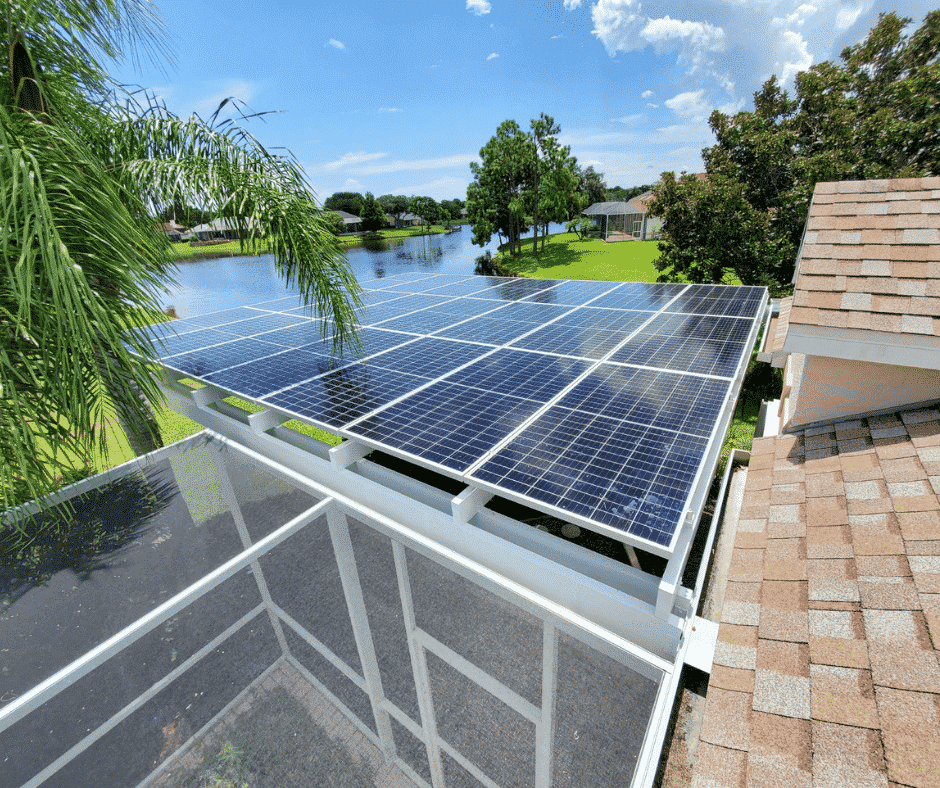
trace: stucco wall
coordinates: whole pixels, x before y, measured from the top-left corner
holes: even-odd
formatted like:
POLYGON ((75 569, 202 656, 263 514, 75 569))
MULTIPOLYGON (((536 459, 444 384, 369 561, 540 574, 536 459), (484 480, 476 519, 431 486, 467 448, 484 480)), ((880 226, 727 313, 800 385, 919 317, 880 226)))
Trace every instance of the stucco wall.
POLYGON ((790 357, 794 379, 788 409, 789 420, 784 427, 793 428, 817 422, 850 417, 863 413, 919 403, 940 398, 940 371, 935 370, 817 356, 806 356, 801 371, 794 356, 790 357))

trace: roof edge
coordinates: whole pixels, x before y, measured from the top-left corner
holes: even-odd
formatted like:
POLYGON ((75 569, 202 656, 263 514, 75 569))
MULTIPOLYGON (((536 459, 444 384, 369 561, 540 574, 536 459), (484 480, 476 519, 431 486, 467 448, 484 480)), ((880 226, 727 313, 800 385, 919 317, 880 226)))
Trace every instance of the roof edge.
POLYGON ((790 322, 782 349, 789 353, 800 353, 810 356, 824 356, 866 362, 934 369, 940 369, 940 337, 917 334, 905 334, 802 324, 790 322))

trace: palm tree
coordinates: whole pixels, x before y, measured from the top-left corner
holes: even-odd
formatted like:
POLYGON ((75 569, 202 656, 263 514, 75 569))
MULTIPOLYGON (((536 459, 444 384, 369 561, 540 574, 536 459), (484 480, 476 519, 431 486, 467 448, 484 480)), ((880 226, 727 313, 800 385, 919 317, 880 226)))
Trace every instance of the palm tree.
POLYGON ((148 402, 159 401, 149 316, 160 309, 160 295, 172 274, 169 243, 152 217, 174 201, 203 206, 239 224, 244 244, 259 236, 269 242, 279 272, 325 320, 332 320, 337 344, 355 343, 360 291, 334 236, 327 230, 299 164, 289 153, 268 151, 237 122, 222 119, 218 111, 208 120, 178 118, 145 97, 142 101, 111 81, 103 63, 130 54, 163 55, 164 30, 150 0, 2 0, 4 57, 0 69, 0 241, 4 270, 0 280, 0 511, 25 492, 33 498, 53 484, 54 468, 73 459, 84 462, 105 445, 101 425, 117 417, 128 427, 129 437, 140 450, 160 444, 148 402))

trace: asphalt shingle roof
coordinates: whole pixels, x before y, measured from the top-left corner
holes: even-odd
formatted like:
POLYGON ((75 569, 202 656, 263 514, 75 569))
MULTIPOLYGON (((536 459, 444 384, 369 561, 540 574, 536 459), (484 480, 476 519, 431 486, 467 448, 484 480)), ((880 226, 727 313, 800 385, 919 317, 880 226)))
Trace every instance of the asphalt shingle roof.
POLYGON ((816 185, 797 269, 791 323, 894 333, 940 336, 940 177, 822 183, 816 185))
POLYGON ((940 786, 940 499, 940 410, 933 408, 851 420, 754 441, 736 535, 692 785, 696 788, 730 786, 940 786))

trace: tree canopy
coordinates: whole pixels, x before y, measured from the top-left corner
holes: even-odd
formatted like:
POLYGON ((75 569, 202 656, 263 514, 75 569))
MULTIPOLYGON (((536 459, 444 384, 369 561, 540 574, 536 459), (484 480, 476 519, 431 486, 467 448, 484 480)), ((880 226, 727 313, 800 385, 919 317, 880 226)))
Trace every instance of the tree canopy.
POLYGON ((410 212, 421 218, 428 227, 440 219, 440 209, 438 204, 433 198, 426 196, 411 196, 409 203, 409 208, 410 212))
POLYGON ((360 216, 365 198, 362 194, 354 192, 336 192, 324 200, 323 209, 329 211, 343 211, 355 215, 360 216))
POLYGON ((360 216, 362 223, 363 229, 369 232, 374 232, 385 226, 386 222, 386 216, 384 211, 381 206, 371 192, 367 192, 364 199, 360 216))
POLYGON ((703 151, 707 178, 664 172, 649 213, 665 218, 657 265, 663 279, 684 279, 695 282, 739 281, 745 284, 764 284, 777 293, 785 292, 791 280, 812 193, 817 182, 940 175, 940 11, 932 11, 913 34, 903 34, 911 20, 885 13, 863 42, 842 50, 839 64, 824 61, 795 76, 795 96, 791 97, 772 76, 754 96, 754 110, 730 116, 715 110, 708 120, 718 144, 703 151))
POLYGON ((582 194, 583 176, 567 146, 561 146, 556 139, 561 127, 552 118, 542 112, 539 118, 531 121, 529 132, 524 132, 514 120, 503 121, 495 134, 480 151, 481 162, 469 164, 475 180, 468 186, 466 206, 469 220, 473 227, 473 244, 486 245, 495 233, 506 240, 511 255, 522 253, 521 237, 532 224, 537 228, 532 247, 537 251, 538 226, 546 227, 549 221, 562 221, 579 212, 585 203, 582 194))
POLYGON ((355 340, 360 291, 337 242, 323 222, 301 168, 290 155, 272 155, 237 122, 214 117, 180 119, 151 101, 138 102, 113 84, 103 63, 136 52, 162 55, 163 32, 154 7, 145 0, 35 0, 29 3, 4 3, 5 24, 0 32, 7 55, 0 64, 0 202, 4 215, 0 285, 0 509, 52 487, 57 470, 71 464, 83 464, 105 446, 102 427, 117 417, 128 427, 132 442, 153 443, 153 422, 145 400, 161 400, 154 378, 151 314, 160 310, 160 296, 172 273, 169 242, 157 226, 156 214, 167 205, 199 205, 239 225, 245 244, 253 231, 268 242, 279 271, 323 317, 335 321, 335 338, 341 343, 355 340))

